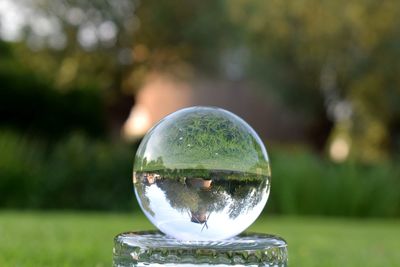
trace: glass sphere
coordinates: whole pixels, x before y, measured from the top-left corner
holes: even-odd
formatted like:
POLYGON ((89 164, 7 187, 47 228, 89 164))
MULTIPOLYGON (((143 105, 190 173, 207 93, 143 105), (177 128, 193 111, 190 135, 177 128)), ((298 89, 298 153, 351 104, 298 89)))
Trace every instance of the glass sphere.
POLYGON ((226 239, 239 234, 252 224, 261 213, 268 199, 270 188, 270 173, 269 162, 266 150, 261 140, 252 128, 242 119, 230 112, 219 108, 205 107, 193 107, 183 109, 169 115, 156 124, 144 137, 137 151, 135 158, 133 179, 136 196, 143 211, 152 223, 162 232, 177 239, 194 241, 226 239))

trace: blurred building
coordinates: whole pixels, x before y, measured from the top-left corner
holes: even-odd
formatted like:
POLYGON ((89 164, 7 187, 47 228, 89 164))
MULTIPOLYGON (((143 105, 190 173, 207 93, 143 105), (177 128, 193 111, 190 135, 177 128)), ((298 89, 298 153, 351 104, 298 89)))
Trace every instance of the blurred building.
POLYGON ((286 142, 297 142, 306 140, 306 126, 307 120, 299 115, 285 108, 278 100, 278 99, 266 90, 258 90, 250 84, 243 82, 216 81, 203 79, 190 82, 186 82, 178 80, 166 75, 152 76, 138 92, 136 96, 136 103, 132 108, 129 117, 123 127, 123 134, 126 139, 136 139, 141 137, 156 123, 165 116, 181 108, 198 105, 215 106, 226 109, 240 116, 253 127, 262 139, 286 142))

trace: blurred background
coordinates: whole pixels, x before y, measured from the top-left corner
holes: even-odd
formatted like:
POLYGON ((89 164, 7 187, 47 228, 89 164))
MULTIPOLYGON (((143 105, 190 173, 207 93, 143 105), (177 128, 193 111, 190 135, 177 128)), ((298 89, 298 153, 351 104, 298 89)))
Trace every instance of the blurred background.
POLYGON ((21 216, 20 210, 36 212, 60 210, 115 211, 121 212, 139 209, 132 193, 131 179, 134 154, 138 144, 148 129, 164 116, 181 108, 196 105, 210 105, 225 108, 242 117, 258 132, 268 149, 272 166, 272 191, 265 215, 319 216, 397 220, 400 216, 400 36, 400 1, 343 0, 331 1, 309 0, 294 1, 230 0, 205 1, 105 0, 90 1, 76 0, 0 0, 0 208, 21 216))

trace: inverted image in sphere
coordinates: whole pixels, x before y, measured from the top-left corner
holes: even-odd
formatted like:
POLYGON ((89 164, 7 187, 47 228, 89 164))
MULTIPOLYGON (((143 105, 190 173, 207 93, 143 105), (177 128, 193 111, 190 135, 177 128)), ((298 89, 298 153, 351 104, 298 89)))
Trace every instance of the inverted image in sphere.
POLYGON ((153 127, 144 137, 138 149, 135 157, 133 179, 136 196, 143 211, 152 223, 162 232, 177 239, 197 241, 204 240, 220 240, 232 237, 242 232, 253 223, 262 211, 268 199, 270 188, 270 172, 268 156, 263 143, 253 129, 242 119, 230 112, 219 108, 205 107, 192 107, 180 110, 166 117, 153 127))

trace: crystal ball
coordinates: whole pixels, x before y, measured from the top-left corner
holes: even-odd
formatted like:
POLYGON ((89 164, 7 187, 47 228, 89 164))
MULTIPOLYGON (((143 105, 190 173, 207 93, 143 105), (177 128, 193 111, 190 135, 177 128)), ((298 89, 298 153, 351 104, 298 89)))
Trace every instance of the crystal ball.
POLYGON ((220 240, 232 237, 242 232, 254 222, 262 211, 267 201, 270 190, 270 170, 267 152, 261 140, 254 130, 242 119, 234 114, 223 109, 210 107, 192 107, 179 110, 169 115, 156 124, 144 137, 136 153, 134 164, 133 180, 136 197, 142 210, 151 222, 161 231, 165 234, 180 240, 197 241, 206 241, 220 240))

